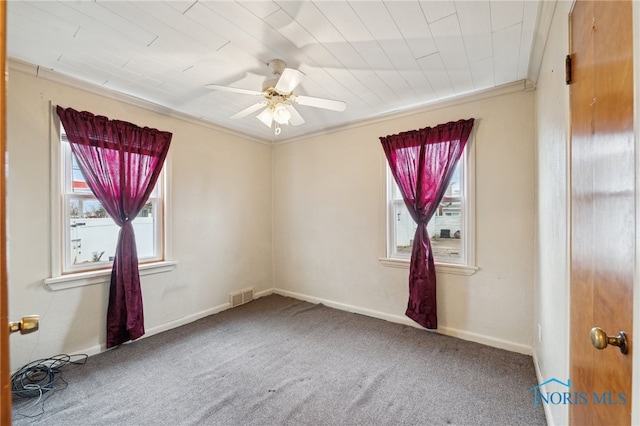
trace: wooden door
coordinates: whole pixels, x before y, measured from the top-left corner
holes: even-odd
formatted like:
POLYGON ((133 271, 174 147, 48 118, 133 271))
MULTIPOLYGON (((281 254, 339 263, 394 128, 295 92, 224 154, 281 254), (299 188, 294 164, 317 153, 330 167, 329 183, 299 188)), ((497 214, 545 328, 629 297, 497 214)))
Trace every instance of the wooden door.
POLYGON ((571 111, 571 302, 570 375, 572 391, 586 392, 587 404, 570 404, 570 422, 575 425, 630 424, 632 403, 631 390, 633 337, 632 322, 635 252, 635 157, 633 125, 632 1, 576 1, 570 16, 570 40, 572 60, 571 111), (590 339, 591 327, 600 327, 610 336, 616 336, 621 331, 626 331, 631 349, 626 355, 612 345, 600 350, 593 348, 590 339))
POLYGON ((6 64, 6 2, 2 1, 0 5, 0 69, 2 73, 0 77, 0 426, 7 426, 11 425, 11 403, 10 380, 9 351, 8 345, 9 339, 9 325, 7 291, 6 248, 5 207, 6 200, 5 191, 5 154, 6 112, 5 106, 6 92, 5 70, 6 64))

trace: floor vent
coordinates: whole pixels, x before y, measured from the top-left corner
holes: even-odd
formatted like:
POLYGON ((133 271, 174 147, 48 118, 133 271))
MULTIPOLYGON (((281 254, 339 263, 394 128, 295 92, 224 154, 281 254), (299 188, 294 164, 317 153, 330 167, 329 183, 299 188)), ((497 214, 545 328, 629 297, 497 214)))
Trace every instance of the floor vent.
POLYGON ((229 302, 231 305, 231 307, 235 307, 253 300, 253 288, 244 289, 236 292, 231 293, 229 296, 229 302))

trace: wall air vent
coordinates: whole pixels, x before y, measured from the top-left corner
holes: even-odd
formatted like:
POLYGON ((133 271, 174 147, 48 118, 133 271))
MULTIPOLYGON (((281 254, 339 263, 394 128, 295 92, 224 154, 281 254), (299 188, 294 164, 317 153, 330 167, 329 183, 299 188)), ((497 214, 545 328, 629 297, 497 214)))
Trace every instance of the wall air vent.
POLYGON ((232 308, 243 304, 253 300, 253 288, 249 288, 240 290, 229 294, 229 302, 232 308))

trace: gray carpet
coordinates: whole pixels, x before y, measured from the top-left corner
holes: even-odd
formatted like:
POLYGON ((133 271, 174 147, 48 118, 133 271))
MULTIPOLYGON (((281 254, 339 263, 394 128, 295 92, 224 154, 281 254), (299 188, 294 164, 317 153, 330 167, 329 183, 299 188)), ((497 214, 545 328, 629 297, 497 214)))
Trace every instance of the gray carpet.
POLYGON ((89 358, 85 364, 64 366, 63 375, 69 386, 62 391, 49 392, 44 402, 30 408, 32 400, 14 398, 13 424, 78 425, 465 425, 546 425, 542 407, 534 407, 531 388, 537 385, 531 357, 417 329, 276 295, 272 295, 177 328, 89 358))

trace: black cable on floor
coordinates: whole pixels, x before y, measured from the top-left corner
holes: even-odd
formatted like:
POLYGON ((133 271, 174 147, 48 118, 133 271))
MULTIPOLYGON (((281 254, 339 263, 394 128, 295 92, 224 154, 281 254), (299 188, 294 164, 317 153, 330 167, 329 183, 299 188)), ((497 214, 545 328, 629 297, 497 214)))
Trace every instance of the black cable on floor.
POLYGON ((34 361, 26 365, 16 372, 11 377, 11 387, 12 395, 16 398, 30 399, 37 398, 37 400, 28 406, 14 413, 20 415, 28 417, 35 417, 41 415, 44 411, 44 405, 45 393, 58 390, 66 389, 67 383, 62 376, 62 368, 70 364, 85 364, 88 358, 88 354, 76 354, 72 355, 64 354, 60 354, 52 357, 34 361), (29 415, 23 412, 39 404, 42 401, 41 411, 34 415, 29 415))

